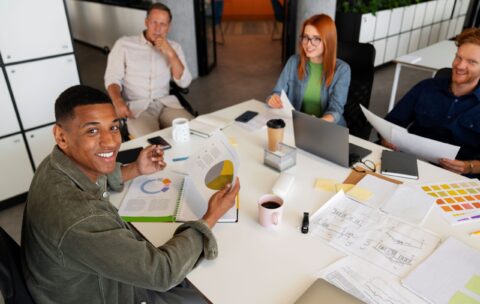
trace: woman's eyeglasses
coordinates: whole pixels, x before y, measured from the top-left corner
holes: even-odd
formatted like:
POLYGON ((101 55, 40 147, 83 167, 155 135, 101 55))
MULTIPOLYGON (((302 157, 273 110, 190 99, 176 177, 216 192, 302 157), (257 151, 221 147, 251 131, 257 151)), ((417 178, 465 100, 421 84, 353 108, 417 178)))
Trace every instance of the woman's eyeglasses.
POLYGON ((307 35, 302 35, 300 36, 302 44, 307 45, 309 41, 313 46, 318 46, 320 44, 321 40, 322 39, 318 36, 314 36, 310 37, 307 35))
POLYGON ((374 162, 370 160, 364 160, 366 161, 361 161, 357 162, 353 167, 352 165, 353 170, 360 173, 364 173, 368 171, 375 172, 376 172, 376 166, 374 162))

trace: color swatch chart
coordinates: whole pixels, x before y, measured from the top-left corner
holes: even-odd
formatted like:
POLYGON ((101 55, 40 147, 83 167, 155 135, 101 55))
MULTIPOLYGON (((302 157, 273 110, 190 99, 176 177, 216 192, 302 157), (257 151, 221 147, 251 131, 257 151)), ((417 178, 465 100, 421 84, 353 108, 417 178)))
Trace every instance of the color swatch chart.
POLYGON ((480 220, 480 180, 464 180, 463 181, 422 185, 421 189, 428 194, 436 198, 436 205, 442 212, 445 217, 451 224, 455 224, 463 222, 469 222, 473 220, 480 220))

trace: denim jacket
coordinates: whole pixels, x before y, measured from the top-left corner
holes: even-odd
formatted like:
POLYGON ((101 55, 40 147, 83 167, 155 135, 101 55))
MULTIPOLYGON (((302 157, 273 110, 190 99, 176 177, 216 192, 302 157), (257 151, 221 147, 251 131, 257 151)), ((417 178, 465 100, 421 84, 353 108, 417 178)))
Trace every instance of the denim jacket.
MULTIPOLYGON (((324 114, 331 114, 334 118, 336 123, 342 125, 346 125, 345 121, 343 117, 344 107, 346 103, 351 77, 351 73, 349 65, 345 62, 337 58, 334 76, 331 84, 327 87, 324 79, 322 79, 321 98, 322 109, 324 109, 324 114)), ((283 88, 293 106, 296 110, 301 111, 304 94, 308 82, 309 74, 308 64, 306 67, 306 76, 302 81, 298 77, 298 67, 300 60, 300 55, 294 55, 289 58, 273 90, 272 94, 280 95, 283 88)))
POLYGON ((178 227, 173 237, 158 249, 134 232, 120 217, 116 209, 110 204, 107 184, 111 189, 120 190, 123 186, 119 164, 114 172, 107 176, 101 176, 95 184, 84 174, 72 160, 56 147, 50 156, 45 159, 36 172, 29 191, 24 217, 22 232, 22 268, 28 288, 36 303, 83 303, 96 304, 139 303, 147 290, 166 291, 180 283, 198 262, 200 257, 215 258, 217 254, 217 246, 213 234, 203 221, 189 222, 178 227))

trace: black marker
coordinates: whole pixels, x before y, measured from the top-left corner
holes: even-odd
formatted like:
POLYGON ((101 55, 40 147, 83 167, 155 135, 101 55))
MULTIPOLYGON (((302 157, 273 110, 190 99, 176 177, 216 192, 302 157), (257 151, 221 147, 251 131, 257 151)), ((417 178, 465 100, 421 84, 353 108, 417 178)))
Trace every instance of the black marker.
POLYGON ((304 212, 302 223, 301 232, 305 234, 308 233, 309 227, 309 214, 308 212, 304 212))

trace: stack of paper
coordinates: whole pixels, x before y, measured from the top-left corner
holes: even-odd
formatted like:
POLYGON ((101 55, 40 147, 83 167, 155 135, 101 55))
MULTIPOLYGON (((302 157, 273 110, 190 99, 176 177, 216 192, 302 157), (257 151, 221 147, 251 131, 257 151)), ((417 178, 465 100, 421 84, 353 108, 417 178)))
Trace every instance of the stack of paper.
POLYGON ((209 137, 219 130, 223 129, 231 124, 233 122, 224 119, 213 114, 206 115, 202 115, 197 117, 189 122, 190 129, 191 133, 205 138, 209 137))

